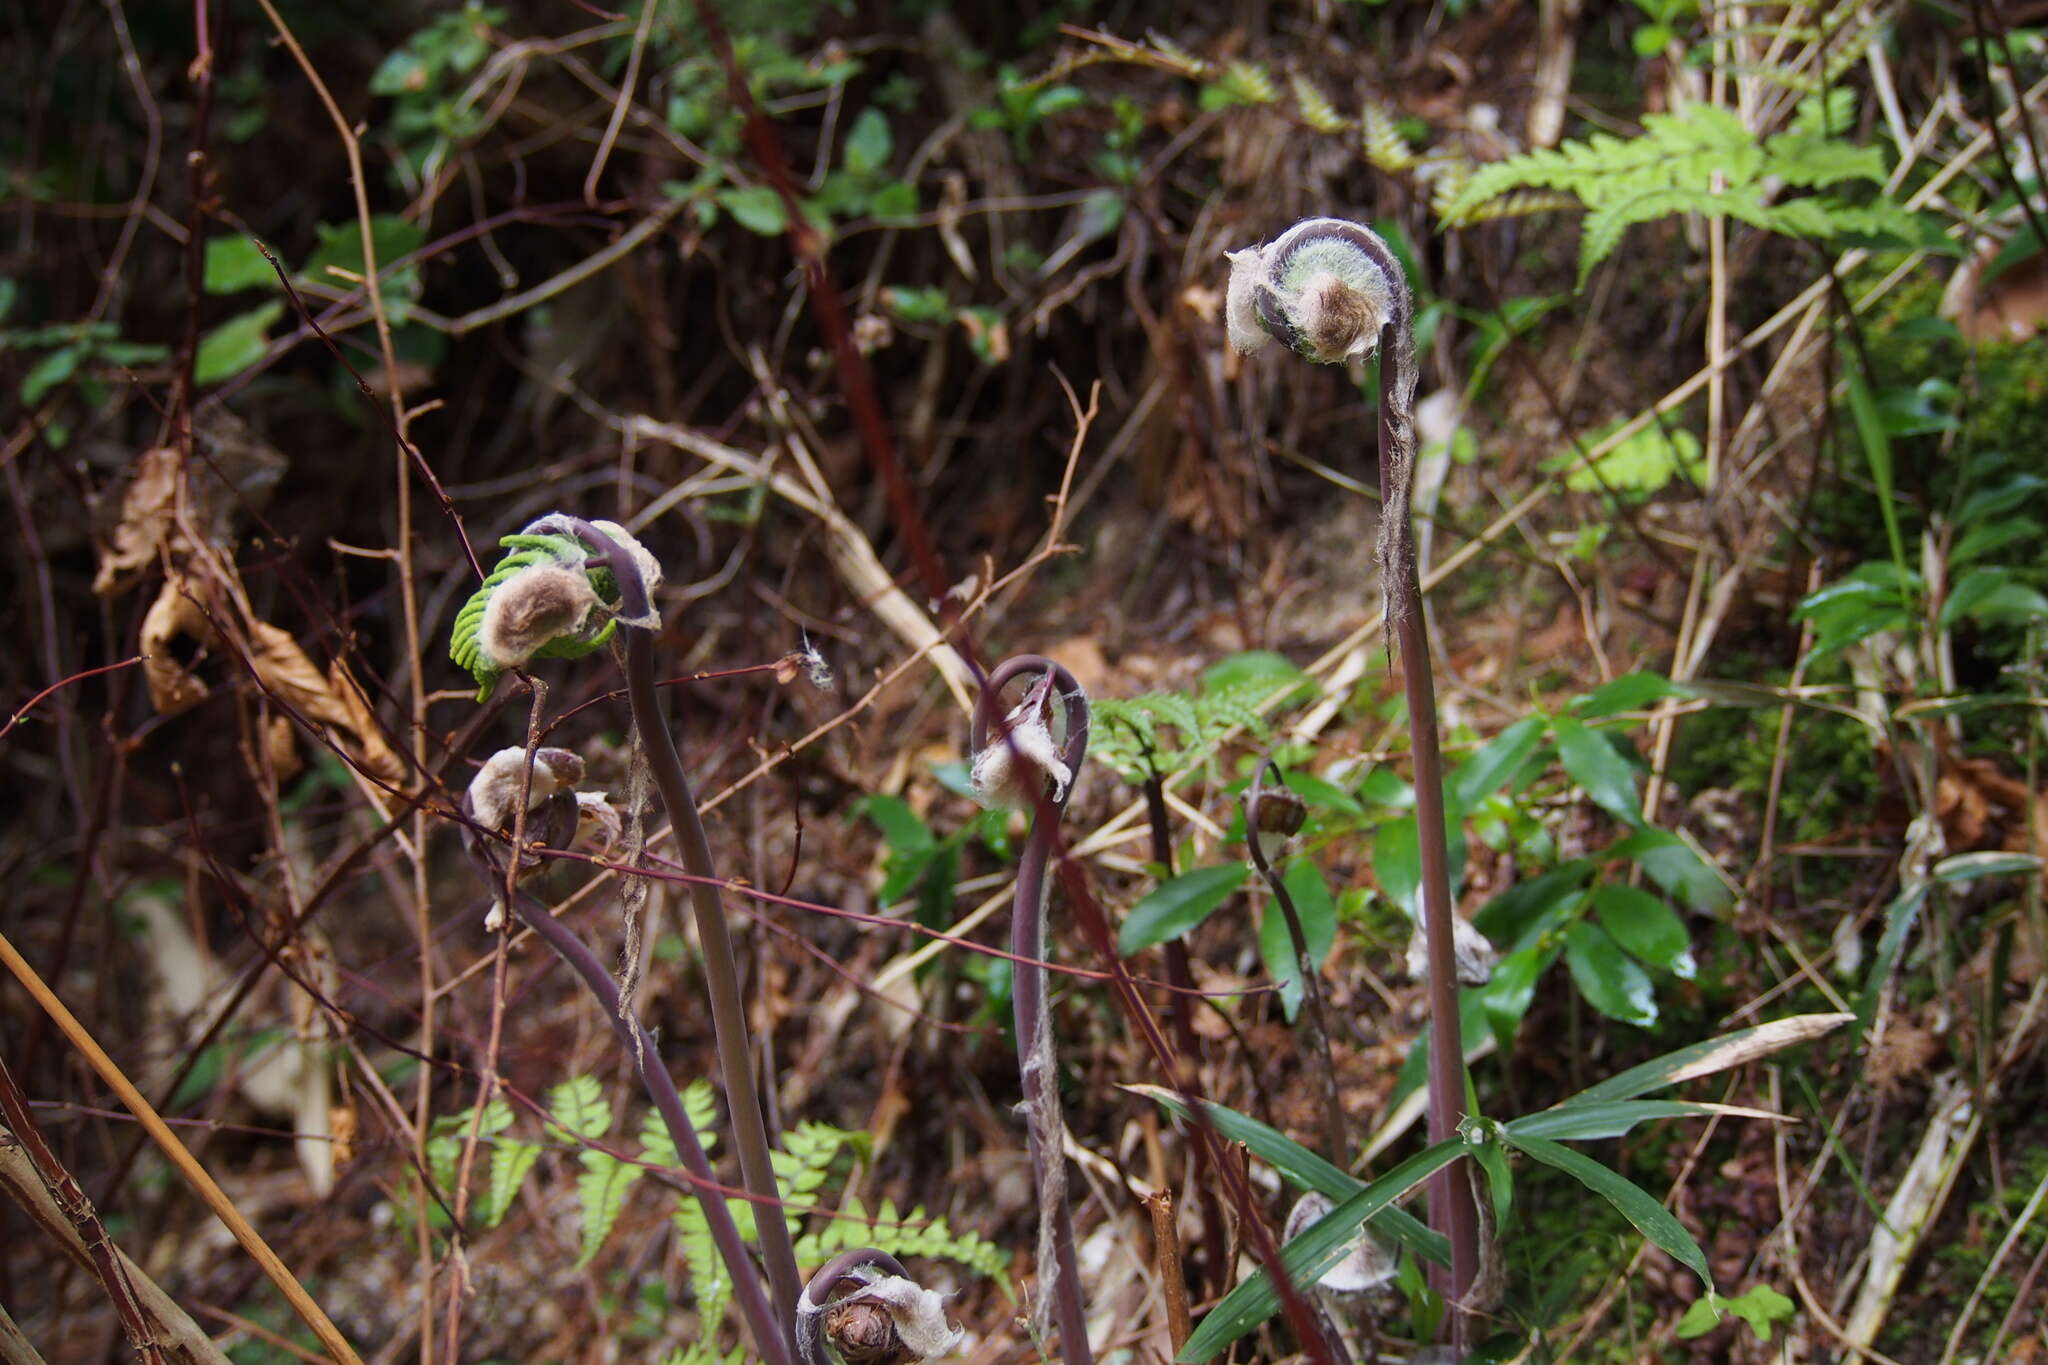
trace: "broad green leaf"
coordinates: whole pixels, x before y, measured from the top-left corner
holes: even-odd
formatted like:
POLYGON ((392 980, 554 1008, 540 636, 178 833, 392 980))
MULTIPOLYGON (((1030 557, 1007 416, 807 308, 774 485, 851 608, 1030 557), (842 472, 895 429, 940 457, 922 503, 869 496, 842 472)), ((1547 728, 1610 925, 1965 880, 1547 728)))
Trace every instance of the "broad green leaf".
POLYGON ((1555 1108, 1562 1108, 1627 1099, 1686 1080, 1723 1071, 1781 1050, 1813 1040, 1852 1020, 1854 1015, 1837 1013, 1792 1016, 1683 1047, 1628 1069, 1579 1093, 1555 1108))
POLYGON ((893 138, 887 118, 879 109, 869 106, 856 117, 846 139, 843 155, 846 169, 855 176, 870 177, 887 166, 893 150, 893 138))
POLYGON ((1503 1055, 1510 1054, 1519 1023, 1529 1008, 1537 982, 1559 954, 1555 946, 1539 942, 1502 957, 1482 991, 1487 1019, 1503 1055))
POLYGON ((1581 720, 1592 721, 1628 711, 1640 710, 1661 699, 1693 696, 1691 689, 1662 675, 1648 672, 1636 672, 1614 679, 1577 701, 1572 709, 1581 720))
POLYGON ((1510 953, 1528 946, 1530 936, 1551 931, 1576 912, 1585 893, 1585 884, 1598 866, 1591 860, 1582 858, 1568 861, 1493 898, 1474 917, 1474 924, 1494 942, 1505 945, 1510 953))
POLYGON ((1621 1021, 1646 1027, 1656 1022, 1658 1015, 1653 989, 1647 975, 1617 947, 1612 938, 1596 925, 1581 919, 1566 930, 1565 958, 1574 981, 1584 998, 1603 1014, 1621 1021))
POLYGON ((1950 630, 1964 618, 2021 623, 2048 618, 2048 598, 2019 579, 2013 570, 2002 567, 1978 567, 1969 570, 1955 583, 1939 614, 1939 629, 1950 630))
POLYGON ((1661 888, 1693 910, 1714 914, 1728 905, 1732 896, 1722 878, 1678 835, 1662 828, 1644 827, 1607 848, 1606 857, 1632 861, 1661 888))
POLYGON ((209 333, 200 343, 194 365, 194 382, 201 385, 217 382, 241 373, 262 358, 268 347, 267 331, 285 312, 285 303, 274 300, 230 319, 209 333))
MULTIPOLYGON (((328 288, 353 288, 366 272, 361 227, 354 219, 318 227, 319 243, 306 263, 297 273, 301 278, 328 288)), ((395 294, 408 299, 419 296, 420 278, 417 264, 394 272, 393 264, 419 250, 426 238, 422 227, 397 215, 381 214, 370 218, 371 238, 387 302, 395 294)))
POLYGON ((1478 802, 1496 791, 1524 766, 1540 744, 1545 724, 1543 716, 1531 715, 1515 722, 1497 734, 1452 772, 1445 784, 1447 803, 1457 813, 1469 812, 1478 802))
POLYGON ((1651 1196, 1619 1174, 1580 1153, 1543 1138, 1508 1131, 1507 1140, 1529 1156, 1567 1174, 1609 1201, 1630 1223, 1663 1250, 1695 1272, 1711 1293, 1714 1284, 1703 1253, 1682 1223, 1651 1196))
POLYGON ((24 405, 34 405, 52 389, 67 381, 76 373, 85 354, 85 347, 79 343, 63 346, 47 354, 32 367, 19 386, 20 398, 24 405))
POLYGON ((914 219, 921 210, 921 200, 916 186, 906 181, 891 181, 878 187, 869 199, 869 211, 873 217, 886 221, 914 219))
MULTIPOLYGON (((1614 428, 1587 434, 1583 446, 1575 445, 1544 461, 1546 471, 1564 470, 1566 487, 1578 492, 1654 493, 1679 478, 1692 485, 1704 484, 1707 466, 1698 436, 1683 427, 1664 428, 1654 423, 1634 432, 1589 464, 1581 458, 1581 451, 1603 442, 1614 428)), ((1624 228, 1630 208, 1614 224, 1624 228)), ((1594 227, 1589 224, 1589 241, 1594 227)))
POLYGON ((1268 650, 1250 650, 1229 656, 1206 668, 1202 675, 1203 691, 1258 687, 1270 692, 1279 692, 1293 684, 1305 684, 1309 679, 1305 671, 1281 654, 1268 650))
POLYGON ((1372 856, 1372 870, 1381 893, 1405 911, 1411 919, 1419 919, 1421 874, 1417 832, 1417 817, 1412 814, 1379 826, 1374 833, 1372 856))
POLYGON ((1339 786, 1308 773, 1289 772, 1284 774, 1284 784, 1297 795, 1312 809, 1331 809, 1353 815, 1364 815, 1364 808, 1356 798, 1339 786))
POLYGON ((788 230, 787 209, 779 192, 772 187, 764 186, 726 188, 714 196, 716 202, 728 211, 741 226, 761 236, 779 236, 788 230))
MULTIPOLYGON (((1292 1284, 1313 1285, 1346 1255, 1359 1227, 1437 1171, 1467 1152, 1466 1144, 1459 1138, 1435 1145, 1406 1160, 1343 1202, 1282 1249, 1282 1264, 1292 1284)), ((1271 1317, 1279 1305, 1279 1296, 1267 1272, 1262 1268, 1236 1288, 1204 1318, 1176 1358, 1185 1365, 1199 1365, 1271 1317)))
POLYGON ((1249 865, 1240 861, 1192 870, 1164 882, 1136 903, 1120 928, 1118 946, 1120 954, 1126 957, 1189 932, 1229 898, 1250 872, 1249 865))
MULTIPOLYGON (((1293 859, 1281 875, 1296 910, 1311 963, 1321 964, 1334 944, 1336 924, 1335 903, 1319 868, 1308 858, 1293 859)), ((1305 993, 1291 934, 1277 896, 1267 898, 1260 926, 1260 954, 1268 974, 1280 987, 1285 1018, 1291 1023, 1296 1019, 1305 993)))
POLYGON ((901 798, 891 795, 878 794, 862 797, 853 804, 850 813, 870 819, 881 832, 885 842, 892 851, 902 853, 922 851, 932 848, 937 841, 922 819, 901 798))
MULTIPOLYGON (((1336 1201, 1344 1201, 1368 1186, 1316 1153, 1257 1120, 1213 1102, 1204 1102, 1204 1111, 1219 1134, 1230 1141, 1240 1143, 1299 1188, 1317 1191, 1336 1201)), ((1424 1259, 1449 1265, 1449 1241, 1400 1208, 1387 1208, 1370 1218, 1376 1230, 1398 1241, 1424 1259)), ((1123 1088, 1153 1100, 1174 1115, 1186 1119, 1190 1112, 1185 1100, 1169 1088, 1147 1084, 1129 1084, 1123 1088)))
POLYGON ((1681 919, 1663 900, 1642 890, 1620 885, 1603 885, 1594 892, 1591 903, 1600 923, 1623 949, 1642 961, 1688 980, 1695 975, 1695 966, 1690 950, 1690 937, 1681 919))
MULTIPOLYGON (((1420 853, 1417 843, 1417 817, 1411 814, 1379 826, 1375 831, 1372 867, 1382 893, 1395 903, 1415 922, 1421 922, 1421 880, 1420 853)), ((1466 851, 1466 844, 1462 823, 1448 806, 1445 813, 1448 826, 1446 833, 1449 881, 1454 894, 1462 882, 1466 851)))
POLYGON ((203 289, 208 294, 227 294, 253 287, 278 285, 277 275, 255 242, 243 235, 212 237, 206 241, 203 272, 203 289))
POLYGON ((1557 716, 1553 723, 1559 756, 1567 772, 1595 804, 1630 827, 1644 824, 1633 769, 1604 735, 1589 729, 1570 716, 1557 716))

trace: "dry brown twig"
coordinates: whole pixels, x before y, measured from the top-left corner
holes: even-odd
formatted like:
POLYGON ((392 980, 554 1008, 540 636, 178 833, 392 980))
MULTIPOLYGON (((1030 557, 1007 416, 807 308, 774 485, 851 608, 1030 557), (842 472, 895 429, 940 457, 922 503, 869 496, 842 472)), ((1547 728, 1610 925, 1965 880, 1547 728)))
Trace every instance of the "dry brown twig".
POLYGON ((331 1320, 114 1061, 6 938, 0 933, 0 964, 5 966, 139 1122, 160 1149, 285 1298, 295 1312, 340 1365, 363 1365, 362 1361, 331 1320))

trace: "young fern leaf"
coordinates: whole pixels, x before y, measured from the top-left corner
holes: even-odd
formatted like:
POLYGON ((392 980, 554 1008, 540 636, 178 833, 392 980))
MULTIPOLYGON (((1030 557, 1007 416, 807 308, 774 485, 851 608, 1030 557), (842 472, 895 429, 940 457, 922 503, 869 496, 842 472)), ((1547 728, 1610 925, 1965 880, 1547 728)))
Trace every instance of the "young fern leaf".
POLYGON ((1229 63, 1220 79, 1214 82, 1214 88, 1227 97, 1230 102, 1257 105, 1271 105, 1279 100, 1278 88, 1264 67, 1240 60, 1234 60, 1229 63))
MULTIPOLYGON (((502 659, 495 658, 485 629, 493 598, 516 577, 530 569, 554 567, 581 574, 589 549, 568 535, 531 535, 520 533, 502 537, 499 544, 509 550, 458 612, 451 632, 450 657, 479 683, 478 701, 488 700, 506 666, 502 659)), ((585 656, 604 646, 615 632, 615 623, 607 619, 595 633, 558 635, 533 651, 530 657, 570 659, 585 656)), ((617 586, 609 573, 600 569, 590 575, 592 592, 600 602, 617 603, 617 586)))
POLYGON ((1383 106, 1369 99, 1362 106, 1359 122, 1361 150, 1369 164, 1384 173, 1395 174, 1410 170, 1418 164, 1418 159, 1403 136, 1393 115, 1383 106))
POLYGON ((540 1144, 522 1140, 501 1138, 494 1143, 489 1167, 487 1192, 479 1212, 485 1227, 495 1227, 503 1220, 525 1179, 536 1163, 542 1151, 540 1144))
POLYGON ((1603 134, 1520 155, 1479 169, 1439 211, 1446 225, 1459 225, 1529 207, 1508 208, 1505 196, 1536 190, 1570 196, 1587 210, 1581 243, 1579 285, 1615 250, 1628 226, 1682 212, 1733 218, 1790 237, 1826 238, 1845 233, 1893 234, 1918 243, 1928 238, 1930 225, 1887 198, 1856 206, 1823 194, 1772 202, 1780 187, 1823 189, 1854 181, 1881 182, 1885 173, 1884 154, 1876 147, 1857 147, 1824 133, 1841 108, 1809 99, 1792 127, 1760 142, 1732 111, 1696 104, 1681 114, 1647 114, 1642 136, 1626 139, 1603 134))
POLYGON ((1317 86, 1303 75, 1297 74, 1291 77, 1291 89, 1298 107, 1300 120, 1313 130, 1324 133, 1334 133, 1342 131, 1349 126, 1349 121, 1342 117, 1317 86))

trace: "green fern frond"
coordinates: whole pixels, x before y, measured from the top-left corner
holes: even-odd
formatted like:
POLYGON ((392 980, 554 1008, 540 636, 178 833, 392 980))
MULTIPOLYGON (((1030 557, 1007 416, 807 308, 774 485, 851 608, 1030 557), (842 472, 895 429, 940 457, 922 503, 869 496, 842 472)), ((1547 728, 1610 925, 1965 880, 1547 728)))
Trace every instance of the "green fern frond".
POLYGON ((1213 80, 1203 92, 1203 107, 1210 108, 1236 104, 1262 106, 1277 103, 1280 91, 1264 67, 1241 60, 1233 60, 1225 67, 1221 76, 1213 80))
POLYGON ((623 1207, 627 1192, 642 1174, 642 1168, 601 1151, 586 1148, 578 1155, 584 1170, 577 1182, 580 1210, 580 1249, 573 1268, 582 1269, 590 1264, 611 1232, 623 1207))
POLYGON ((1376 169, 1389 174, 1398 174, 1409 170, 1418 164, 1418 159, 1402 134, 1392 113, 1376 102, 1369 99, 1364 102, 1359 119, 1361 150, 1367 162, 1376 169))
POLYGON ((1628 226, 1681 212, 1733 218, 1763 229, 1793 236, 1823 238, 1859 228, 1873 213, 1822 195, 1771 201, 1778 186, 1821 189, 1854 181, 1882 182, 1885 160, 1879 148, 1855 146, 1820 130, 1846 108, 1810 99, 1793 127, 1760 143, 1732 112, 1707 105, 1694 105, 1679 115, 1649 114, 1642 136, 1625 140, 1604 134, 1491 164, 1474 174, 1441 212, 1446 225, 1466 223, 1505 211, 1505 196, 1536 190, 1574 198, 1588 210, 1582 227, 1579 284, 1615 249, 1628 226))
POLYGON ((550 1088, 546 1095, 546 1107, 555 1122, 576 1136, 592 1140, 603 1137, 610 1127, 611 1113, 600 1084, 593 1075, 584 1074, 573 1077, 550 1088))
MULTIPOLYGON (((581 567, 590 550, 572 536, 512 534, 501 538, 499 544, 509 550, 457 613, 451 635, 449 657, 478 681, 478 702, 487 701, 503 671, 484 657, 479 636, 491 594, 521 570, 539 564, 559 564, 581 567)), ((615 622, 608 622, 590 638, 559 637, 536 652, 539 658, 571 659, 587 655, 606 645, 616 631, 615 622)), ((619 595, 616 582, 606 570, 594 571, 591 582, 601 600, 616 604, 619 595)))
POLYGON ((485 1227, 495 1227, 503 1220, 525 1179, 536 1163, 542 1151, 541 1144, 513 1139, 501 1139, 493 1144, 489 1166, 487 1192, 479 1210, 485 1227))
POLYGON ((1291 77, 1290 83, 1301 121, 1310 128, 1323 133, 1339 132, 1350 126, 1348 121, 1341 115, 1313 82, 1303 75, 1296 74, 1291 77))

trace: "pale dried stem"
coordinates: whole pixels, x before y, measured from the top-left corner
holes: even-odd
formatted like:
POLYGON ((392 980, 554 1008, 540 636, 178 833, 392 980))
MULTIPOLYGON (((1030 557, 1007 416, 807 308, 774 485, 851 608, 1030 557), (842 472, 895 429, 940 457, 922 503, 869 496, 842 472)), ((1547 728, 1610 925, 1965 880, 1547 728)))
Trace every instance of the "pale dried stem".
POLYGON ((8 969, 136 1119, 167 1158, 256 1263, 339 1365, 362 1365, 362 1361, 330 1319, 124 1073, 4 935, 0 933, 0 964, 8 969))

